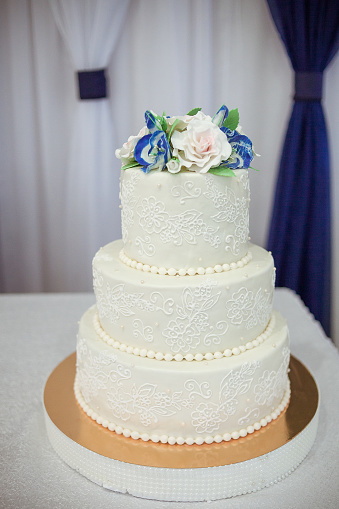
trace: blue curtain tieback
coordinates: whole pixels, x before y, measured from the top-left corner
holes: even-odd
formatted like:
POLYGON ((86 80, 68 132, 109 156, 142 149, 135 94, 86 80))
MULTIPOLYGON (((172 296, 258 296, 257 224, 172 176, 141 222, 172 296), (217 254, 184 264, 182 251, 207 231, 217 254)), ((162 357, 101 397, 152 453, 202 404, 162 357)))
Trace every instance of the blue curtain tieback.
POLYGON ((79 88, 79 96, 81 100, 86 100, 106 98, 107 96, 107 91, 105 69, 97 69, 95 70, 86 70, 77 72, 79 88))
POLYGON ((295 90, 294 101, 321 101, 322 95, 323 72, 295 72, 295 90))

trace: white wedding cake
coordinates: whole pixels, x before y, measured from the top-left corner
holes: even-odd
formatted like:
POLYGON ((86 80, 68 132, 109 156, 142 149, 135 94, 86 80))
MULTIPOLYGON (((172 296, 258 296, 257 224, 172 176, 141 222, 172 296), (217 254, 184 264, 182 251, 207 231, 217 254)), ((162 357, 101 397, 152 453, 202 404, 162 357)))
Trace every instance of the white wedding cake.
POLYGON ((287 327, 284 319, 272 309, 275 275, 274 262, 269 252, 249 242, 249 184, 248 169, 254 154, 251 142, 238 125, 238 113, 223 106, 212 119, 197 109, 182 117, 165 117, 146 111, 146 125, 137 136, 131 137, 117 153, 122 162, 120 197, 122 222, 122 238, 101 248, 92 261, 96 305, 88 310, 81 319, 78 333, 75 393, 78 402, 88 416, 113 432, 135 439, 172 444, 198 444, 227 441, 251 434, 278 417, 287 405, 290 395, 288 372, 290 350, 287 327))

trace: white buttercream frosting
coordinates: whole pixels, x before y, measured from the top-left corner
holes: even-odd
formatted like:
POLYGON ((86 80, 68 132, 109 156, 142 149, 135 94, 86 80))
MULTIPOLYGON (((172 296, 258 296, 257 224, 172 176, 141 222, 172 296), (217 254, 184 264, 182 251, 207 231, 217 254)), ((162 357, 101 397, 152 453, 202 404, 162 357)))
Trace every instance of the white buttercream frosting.
POLYGON ((166 171, 162 172, 155 171, 145 174, 139 169, 131 169, 122 171, 120 193, 122 212, 122 234, 125 254, 128 258, 149 266, 174 268, 175 270, 199 267, 210 267, 237 262, 246 256, 248 252, 249 214, 249 182, 247 170, 237 170, 237 177, 218 177, 209 173, 203 174, 185 171, 175 174, 166 171))
MULTIPOLYGON (((172 171, 143 173, 139 168, 123 171, 121 176, 122 240, 113 242, 100 249, 93 260, 93 276, 96 304, 85 313, 80 322, 77 344, 77 370, 75 384, 75 395, 83 410, 98 423, 112 431, 134 439, 180 445, 206 444, 245 437, 276 419, 288 404, 289 394, 288 368, 290 351, 287 327, 284 320, 272 307, 275 279, 275 270, 272 255, 265 250, 248 242, 249 183, 247 170, 237 170, 237 177, 218 177, 209 173, 177 172, 177 164, 172 164, 172 171)), ((134 138, 121 155, 127 157, 135 144, 134 138)), ((186 150, 177 146, 179 165, 186 150)))
POLYGON ((121 250, 119 254, 120 260, 128 266, 144 272, 150 272, 153 274, 176 276, 174 275, 185 276, 202 275, 215 273, 226 272, 239 268, 241 268, 248 264, 252 257, 251 252, 248 252, 242 259, 237 262, 225 263, 221 265, 219 264, 213 267, 193 267, 176 269, 173 267, 168 268, 164 267, 151 266, 131 259, 121 250))
POLYGON ((269 416, 275 418, 287 403, 288 397, 286 393, 288 385, 289 344, 286 323, 277 312, 275 326, 271 334, 259 347, 245 352, 240 355, 199 362, 158 362, 146 357, 134 356, 111 347, 96 334, 93 324, 95 310, 91 309, 81 318, 77 347, 77 365, 76 394, 85 411, 99 423, 110 425, 117 432, 124 432, 133 438, 149 439, 153 436, 172 437, 167 443, 178 443, 178 437, 196 443, 206 443, 227 437, 236 438, 253 426, 253 432, 269 416))
POLYGON ((167 352, 173 355, 202 354, 241 347, 254 340, 264 331, 270 320, 274 287, 274 269, 272 256, 259 246, 250 245, 252 259, 245 265, 232 270, 184 277, 156 274, 151 271, 136 270, 117 259, 121 248, 121 241, 116 241, 99 250, 93 261, 94 287, 98 312, 101 325, 105 332, 115 340, 135 348, 151 350, 155 352, 167 352))
POLYGON ((93 420, 104 427, 119 434, 123 435, 127 438, 131 438, 135 440, 151 441, 154 443, 160 443, 172 445, 195 445, 210 444, 215 442, 218 443, 225 441, 236 440, 247 436, 259 430, 278 418, 281 413, 285 410, 288 405, 290 398, 290 386, 289 381, 281 402, 275 410, 263 418, 246 427, 222 434, 214 435, 209 435, 205 437, 193 437, 173 436, 164 434, 160 436, 157 434, 140 433, 118 425, 104 418, 96 412, 91 409, 84 399, 78 386, 78 382, 76 378, 74 388, 75 396, 79 404, 87 415, 93 420))
POLYGON ((158 360, 173 361, 179 362, 185 360, 190 362, 193 361, 197 361, 219 359, 223 357, 229 357, 233 355, 239 355, 260 345, 268 338, 275 326, 275 315, 273 314, 269 323, 263 333, 253 340, 239 346, 228 348, 222 351, 219 350, 211 352, 194 354, 189 353, 185 355, 178 353, 174 355, 170 352, 156 352, 150 349, 134 347, 118 341, 108 335, 102 327, 97 313, 94 314, 93 324, 95 331, 101 339, 114 348, 124 352, 138 356, 145 357, 158 360))

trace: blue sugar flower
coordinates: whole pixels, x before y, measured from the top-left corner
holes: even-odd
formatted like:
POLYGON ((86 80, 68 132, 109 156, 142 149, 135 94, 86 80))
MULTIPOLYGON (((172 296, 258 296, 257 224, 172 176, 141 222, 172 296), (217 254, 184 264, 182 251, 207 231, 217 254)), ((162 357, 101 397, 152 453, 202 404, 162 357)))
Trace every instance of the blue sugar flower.
POLYGON ((229 168, 236 169, 242 168, 246 169, 250 167, 249 166, 253 158, 253 154, 252 143, 248 137, 243 134, 241 134, 237 131, 222 127, 221 130, 225 133, 230 144, 232 148, 232 154, 230 158, 225 162, 225 166, 229 168))
MULTIPOLYGON (((140 139, 136 145, 134 152, 134 156, 137 162, 142 166, 142 170, 146 173, 152 170, 163 170, 165 167, 168 160, 172 158, 170 146, 165 133, 160 130, 154 130, 154 131, 140 139)), ((149 128, 148 123, 147 126, 149 128)))
POLYGON ((214 116, 212 120, 213 123, 220 127, 222 126, 224 122, 227 117, 229 112, 228 108, 224 105, 222 105, 220 109, 218 111, 214 116))
POLYGON ((162 130, 162 126, 158 117, 155 115, 149 110, 148 109, 145 113, 145 117, 146 125, 151 134, 157 131, 162 130))

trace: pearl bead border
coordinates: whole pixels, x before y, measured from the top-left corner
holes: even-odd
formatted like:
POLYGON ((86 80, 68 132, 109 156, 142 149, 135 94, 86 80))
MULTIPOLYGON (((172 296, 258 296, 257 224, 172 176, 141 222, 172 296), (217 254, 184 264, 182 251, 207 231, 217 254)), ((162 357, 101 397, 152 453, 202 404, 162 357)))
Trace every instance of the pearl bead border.
POLYGON ((100 323, 98 313, 95 313, 93 320, 93 324, 96 334, 105 342, 117 350, 145 358, 145 357, 159 361, 175 361, 179 362, 184 361, 196 361, 200 362, 205 360, 209 361, 226 357, 237 356, 260 345, 270 336, 275 326, 275 318, 273 314, 270 320, 264 331, 253 340, 248 342, 244 345, 240 345, 231 349, 229 348, 222 351, 203 353, 190 354, 190 353, 184 355, 158 352, 144 348, 140 348, 127 345, 116 340, 111 337, 105 332, 100 323))
POLYGON ((215 265, 214 267, 202 267, 194 268, 192 267, 187 269, 181 268, 180 269, 151 266, 130 258, 125 254, 123 248, 119 254, 120 260, 126 265, 130 267, 141 271, 142 272, 149 272, 153 274, 176 276, 186 276, 201 275, 225 272, 246 266, 252 259, 252 255, 250 251, 241 259, 236 262, 227 263, 215 265))
POLYGON ((90 408, 90 407, 85 401, 78 386, 77 376, 74 385, 74 392, 77 402, 85 413, 93 420, 104 427, 120 435, 123 434, 126 438, 130 437, 135 440, 141 439, 146 442, 151 441, 155 443, 160 443, 172 445, 178 444, 179 445, 197 445, 217 443, 224 441, 236 440, 254 432, 266 426, 271 422, 277 419, 280 414, 284 411, 288 404, 290 399, 290 383, 288 379, 288 384, 281 402, 273 412, 252 425, 250 425, 245 428, 221 435, 208 436, 188 437, 161 435, 142 433, 128 429, 107 420, 102 417, 90 408))

